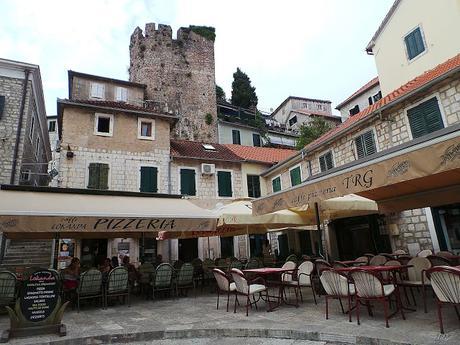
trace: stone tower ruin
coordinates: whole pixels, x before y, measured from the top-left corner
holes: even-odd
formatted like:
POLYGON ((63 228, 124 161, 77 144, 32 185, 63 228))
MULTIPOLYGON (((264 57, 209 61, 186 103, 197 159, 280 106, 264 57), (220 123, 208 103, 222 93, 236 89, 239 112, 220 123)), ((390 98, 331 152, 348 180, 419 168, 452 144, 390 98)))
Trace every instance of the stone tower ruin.
POLYGON ((214 28, 191 26, 187 28, 180 28, 177 33, 177 39, 172 39, 172 30, 170 26, 159 24, 157 30, 154 23, 148 23, 145 27, 145 33, 138 27, 132 32, 130 44, 130 60, 129 75, 130 81, 147 84, 146 95, 147 105, 151 103, 167 107, 168 111, 172 111, 179 116, 179 120, 172 129, 172 138, 208 142, 217 142, 217 113, 215 87, 214 28))

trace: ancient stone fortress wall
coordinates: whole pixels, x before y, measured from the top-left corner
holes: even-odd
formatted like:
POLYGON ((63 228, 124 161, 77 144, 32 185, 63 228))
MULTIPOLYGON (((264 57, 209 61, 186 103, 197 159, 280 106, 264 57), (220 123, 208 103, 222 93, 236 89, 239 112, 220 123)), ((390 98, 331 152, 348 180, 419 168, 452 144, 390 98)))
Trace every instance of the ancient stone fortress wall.
POLYGON ((212 142, 217 142, 217 113, 215 89, 214 35, 214 29, 199 27, 180 28, 177 32, 177 39, 172 39, 172 30, 170 26, 159 24, 157 30, 154 23, 147 23, 144 32, 138 26, 131 35, 130 50, 130 65, 129 69, 130 81, 146 84, 147 102, 157 102, 166 104, 168 110, 178 114, 180 118, 172 130, 172 137, 179 139, 212 142))

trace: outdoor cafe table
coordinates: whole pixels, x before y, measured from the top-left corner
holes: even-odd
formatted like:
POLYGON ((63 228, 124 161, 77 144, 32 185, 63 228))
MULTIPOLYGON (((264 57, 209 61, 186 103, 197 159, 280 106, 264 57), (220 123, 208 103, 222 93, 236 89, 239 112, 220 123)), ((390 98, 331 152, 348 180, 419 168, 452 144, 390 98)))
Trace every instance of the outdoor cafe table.
MULTIPOLYGON (((374 273, 389 272, 393 275, 393 281, 395 286, 397 302, 396 305, 397 307, 395 312, 388 317, 390 318, 396 314, 400 309, 405 310, 414 311, 414 310, 403 306, 401 299, 399 287, 397 281, 396 274, 408 268, 413 267, 413 265, 389 265, 387 266, 366 266, 354 267, 336 268, 335 271, 346 273, 349 273, 353 271, 360 271, 362 270, 372 272, 374 273)), ((405 319, 404 315, 402 319, 405 319)))
POLYGON ((269 302, 269 307, 268 311, 272 311, 283 304, 290 305, 298 307, 298 304, 292 304, 287 301, 284 297, 284 285, 281 281, 281 277, 283 273, 293 272, 297 269, 292 269, 271 267, 262 268, 250 269, 243 270, 244 273, 250 273, 258 276, 263 278, 266 283, 267 281, 266 277, 275 276, 279 279, 279 285, 277 280, 275 285, 279 287, 279 291, 278 296, 273 296, 268 295, 269 300, 271 297, 277 299, 278 303, 272 304, 270 300, 266 302, 269 302))

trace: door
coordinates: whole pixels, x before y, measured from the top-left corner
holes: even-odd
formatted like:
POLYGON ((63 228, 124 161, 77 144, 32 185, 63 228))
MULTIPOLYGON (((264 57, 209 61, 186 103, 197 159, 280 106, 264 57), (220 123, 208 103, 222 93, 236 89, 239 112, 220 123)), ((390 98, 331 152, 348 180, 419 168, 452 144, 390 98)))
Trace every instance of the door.
POLYGON ((250 251, 251 257, 262 257, 263 255, 263 244, 264 242, 267 238, 267 236, 262 234, 253 234, 255 235, 250 235, 250 251))
POLYGON ((193 238, 189 239, 179 239, 179 260, 183 261, 184 262, 190 262, 194 259, 198 257, 198 239, 196 238, 193 238))
POLYGON ((312 255, 311 239, 310 232, 311 231, 306 230, 305 231, 301 231, 297 233, 298 239, 300 246, 300 250, 301 254, 312 255))
POLYGON ((98 267, 107 256, 107 251, 108 239, 83 239, 81 249, 81 264, 82 268, 98 267))
POLYGON ((434 208, 432 208, 432 212, 437 236, 439 244, 441 250, 446 251, 451 251, 460 254, 460 204, 454 204, 434 208))
POLYGON ((279 249, 278 258, 282 260, 286 258, 289 254, 289 247, 287 234, 283 234, 278 236, 278 245, 279 249))
POLYGON ((221 257, 224 258, 233 257, 234 255, 234 237, 230 236, 231 237, 222 237, 220 238, 221 248, 221 257))
POLYGON ((155 167, 151 167, 143 166, 140 170, 140 192, 144 192, 155 193, 157 192, 157 168, 155 167))

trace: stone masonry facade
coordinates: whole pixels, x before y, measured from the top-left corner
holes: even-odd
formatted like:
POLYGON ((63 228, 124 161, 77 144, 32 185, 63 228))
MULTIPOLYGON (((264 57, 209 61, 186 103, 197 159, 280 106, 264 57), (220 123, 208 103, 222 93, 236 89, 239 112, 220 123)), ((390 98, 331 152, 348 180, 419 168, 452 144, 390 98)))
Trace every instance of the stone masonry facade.
POLYGON ((177 33, 177 39, 172 39, 172 30, 170 26, 160 24, 156 30, 154 23, 147 23, 144 34, 140 28, 136 28, 131 36, 130 49, 130 65, 129 69, 130 81, 146 84, 147 105, 151 102, 164 104, 168 112, 173 112, 179 116, 179 120, 172 129, 172 136, 177 139, 210 142, 217 142, 217 114, 215 86, 214 41, 195 32, 190 28, 180 28, 177 33))

